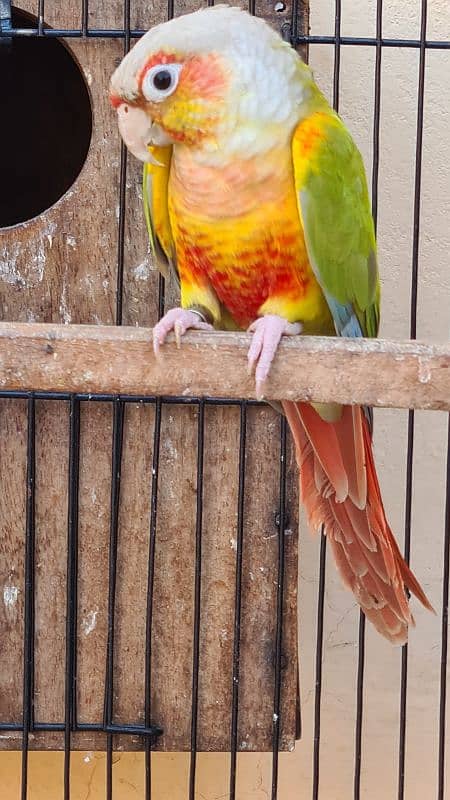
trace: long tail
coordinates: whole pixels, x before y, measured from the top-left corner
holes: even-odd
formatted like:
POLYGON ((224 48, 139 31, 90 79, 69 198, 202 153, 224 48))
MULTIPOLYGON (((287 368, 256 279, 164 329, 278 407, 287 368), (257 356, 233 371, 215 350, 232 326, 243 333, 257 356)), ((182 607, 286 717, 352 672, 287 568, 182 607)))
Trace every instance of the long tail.
POLYGON ((285 401, 283 407, 294 438, 300 473, 300 492, 310 526, 317 531, 323 525, 331 546, 337 566, 345 585, 353 592, 363 611, 379 632, 393 643, 402 644, 407 640, 408 626, 414 624, 405 590, 406 586, 426 608, 433 610, 424 592, 402 556, 386 519, 372 453, 371 435, 365 414, 359 406, 345 406, 338 422, 325 422, 310 404, 285 401))

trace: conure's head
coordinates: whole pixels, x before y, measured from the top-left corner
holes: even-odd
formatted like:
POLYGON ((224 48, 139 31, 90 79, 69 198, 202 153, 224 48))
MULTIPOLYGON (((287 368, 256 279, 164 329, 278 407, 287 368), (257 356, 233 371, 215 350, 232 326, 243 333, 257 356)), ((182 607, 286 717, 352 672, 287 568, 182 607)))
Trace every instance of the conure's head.
POLYGON ((110 90, 112 105, 117 109, 120 131, 125 142, 134 155, 144 161, 152 160, 148 146, 177 143, 198 148, 210 153, 226 147, 229 152, 264 151, 269 139, 288 136, 298 120, 300 105, 307 95, 311 80, 310 72, 293 49, 263 21, 235 8, 216 5, 172 20, 151 29, 126 56, 112 76, 110 90))

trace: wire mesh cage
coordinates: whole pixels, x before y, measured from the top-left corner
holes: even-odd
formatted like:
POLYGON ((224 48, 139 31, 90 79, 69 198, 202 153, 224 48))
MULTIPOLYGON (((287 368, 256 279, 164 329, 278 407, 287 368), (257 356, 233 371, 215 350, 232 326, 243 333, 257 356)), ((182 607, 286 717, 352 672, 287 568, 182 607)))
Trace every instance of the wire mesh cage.
MULTIPOLYGON (((448 596, 450 548, 450 434, 431 412, 378 412, 376 426, 383 476, 397 529, 404 528, 404 556, 423 563, 426 585, 440 616, 433 622, 417 619, 429 631, 398 653, 373 638, 350 598, 337 599, 324 539, 302 542, 300 565, 300 644, 302 732, 296 764, 287 761, 301 730, 297 665, 297 489, 293 453, 286 427, 273 410, 255 402, 220 399, 2 390, 0 407, 3 544, 1 551, 3 594, 0 718, 0 747, 21 750, 20 797, 33 798, 34 748, 63 750, 59 787, 42 796, 75 797, 76 750, 107 752, 99 797, 252 797, 375 798, 445 797, 448 596), (126 788, 115 760, 118 751, 143 750, 136 786, 126 788), (188 750, 188 762, 177 760, 164 767, 157 750, 188 750), (429 511, 433 520, 424 543, 414 536, 429 511), (162 774, 179 770, 181 788, 162 774), (399 428, 393 447, 380 443, 399 428), (203 755, 202 750, 230 752, 230 756, 203 755), (219 534, 233 531, 224 545, 219 534)), ((101 2, 24 2, 10 16, 10 3, 0 0, 1 52, 5 65, 16 41, 57 39, 69 46, 89 88, 93 122, 89 155, 77 180, 60 199, 41 197, 40 217, 0 233, 3 320, 149 325, 174 303, 175 289, 152 274, 140 209, 139 169, 119 144, 107 98, 109 76, 124 53, 152 25, 194 8, 189 3, 101 2)), ((394 291, 399 315, 389 320, 391 333, 432 338, 448 327, 448 279, 438 267, 425 280, 420 269, 433 236, 442 240, 433 256, 445 260, 446 235, 441 228, 423 229, 424 199, 433 201, 440 224, 448 208, 446 164, 426 180, 434 152, 427 150, 427 96, 437 133, 430 139, 435 147, 449 122, 445 101, 449 14, 443 6, 434 14, 423 0, 408 21, 391 2, 368 2, 358 14, 343 2, 294 3, 250 2, 248 10, 267 19, 310 59, 338 111, 354 122, 368 166, 371 159, 372 206, 383 254, 394 272, 385 294, 394 291), (412 234, 396 268, 385 227, 403 204, 393 238, 412 234), (404 184, 390 183, 391 148, 407 178, 404 184), (405 149, 389 146, 396 125, 405 149), (421 290, 425 309, 434 309, 433 325, 421 312, 421 290), (396 85, 397 53, 405 79, 396 85), (411 231, 400 230, 409 213, 411 231)), ((38 183, 51 168, 49 153, 42 155, 38 183)))

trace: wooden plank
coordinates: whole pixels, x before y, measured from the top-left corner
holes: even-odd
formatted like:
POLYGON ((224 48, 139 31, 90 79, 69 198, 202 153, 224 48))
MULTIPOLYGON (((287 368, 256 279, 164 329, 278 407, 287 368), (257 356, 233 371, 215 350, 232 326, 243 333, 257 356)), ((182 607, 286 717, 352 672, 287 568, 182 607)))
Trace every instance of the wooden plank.
MULTIPOLYGON (((243 562, 243 597, 240 689, 240 710, 238 732, 239 749, 247 751, 259 751, 261 739, 265 750, 270 750, 272 742, 276 641, 276 611, 278 572, 280 439, 280 417, 270 408, 262 407, 249 409, 245 487, 245 528, 243 562)), ((287 464, 288 479, 287 512, 284 534, 285 544, 284 618, 283 624, 282 673, 284 700, 281 716, 281 748, 290 750, 294 748, 297 668, 297 552, 298 508, 297 477, 292 474, 293 454, 289 449, 287 464)))
POLYGON ((192 666, 192 643, 194 588, 196 469, 197 439, 197 413, 195 408, 175 409, 167 404, 162 413, 160 463, 159 467, 154 596, 155 605, 152 634, 152 717, 155 722, 164 721, 164 738, 158 744, 162 749, 175 750, 188 749, 190 738, 192 666))
POLYGON ((106 654, 107 618, 108 543, 110 520, 110 497, 112 418, 111 404, 96 404, 82 403, 80 411, 80 465, 79 490, 78 575, 77 685, 78 721, 85 723, 97 723, 102 719, 106 654))
POLYGON ((10 722, 21 722, 23 666, 24 604, 24 562, 26 483, 27 407, 26 401, 7 400, 0 407, 0 553, 0 588, 1 592, 0 615, 0 719, 10 722))
POLYGON ((38 721, 57 722, 64 718, 65 658, 67 529, 67 498, 69 426, 68 403, 49 402, 36 402, 36 589, 35 684, 35 714, 38 721))
MULTIPOLYGON (((254 381, 247 373, 246 355, 250 340, 248 333, 187 333, 179 350, 171 339, 165 346, 159 360, 152 354, 151 331, 141 328, 122 328, 1 323, 0 328, 0 385, 3 389, 125 393, 142 395, 155 394, 226 396, 254 398, 254 381)), ((299 337, 282 339, 266 388, 267 398, 366 404, 378 406, 450 410, 450 347, 410 341, 402 342, 324 337, 299 337)))
POLYGON ((123 453, 121 472, 121 497, 119 516, 119 534, 117 560, 117 580, 115 609, 116 625, 114 660, 114 691, 113 720, 117 723, 143 724, 145 689, 144 680, 147 589, 147 567, 149 547, 151 485, 154 414, 154 408, 130 404, 125 408, 123 453), (130 666, 134 677, 130 680, 130 666))
POLYGON ((239 410, 235 408, 207 408, 205 414, 204 468, 203 497, 202 597, 201 618, 199 705, 199 745, 202 750, 220 750, 229 741, 232 703, 232 671, 234 608, 235 603, 234 582, 236 564, 239 454, 239 410))
MULTIPOLYGON (((34 219, 12 228, 0 230, 0 299, 3 319, 63 322, 75 321, 110 324, 114 321, 116 270, 112 256, 117 249, 118 231, 117 216, 120 143, 115 118, 110 108, 106 86, 124 47, 120 41, 67 41, 89 86, 93 110, 93 132, 88 158, 76 182, 56 204, 34 219)), ((36 722, 64 722, 66 578, 67 542, 68 419, 67 403, 36 403, 36 559, 35 712, 36 722)), ((81 721, 100 722, 103 702, 106 615, 104 609, 107 568, 105 541, 108 529, 111 437, 111 415, 109 405, 82 408, 82 440, 80 496, 80 539, 78 681, 79 714, 81 721), (86 635, 98 606, 95 630, 86 635)), ((16 508, 15 529, 18 544, 3 538, 6 564, 10 564, 19 543, 23 554, 18 562, 17 586, 23 586, 24 521, 17 510, 25 489, 22 471, 18 467, 11 471, 11 496, 3 495, 11 511, 2 514, 5 523, 16 508)), ((2 401, 0 411, 9 421, 2 440, 2 453, 12 466, 22 460, 23 402, 2 401)), ((78 27, 81 21, 80 9, 72 4, 46 3, 47 22, 58 27, 78 27)), ((15 719, 22 718, 22 659, 14 652, 15 640, 11 631, 7 651, 15 655, 15 667, 5 675, 16 698, 15 719)), ((36 735, 40 746, 63 745, 61 733, 36 735)), ((20 747, 21 736, 5 732, 6 746, 20 747)), ((38 5, 32 0, 24 0, 22 7, 34 14, 38 5)), ((0 720, 10 722, 11 714, 1 711, 0 720)), ((96 734, 90 743, 105 741, 96 734)), ((21 589, 18 605, 24 600, 21 589)))

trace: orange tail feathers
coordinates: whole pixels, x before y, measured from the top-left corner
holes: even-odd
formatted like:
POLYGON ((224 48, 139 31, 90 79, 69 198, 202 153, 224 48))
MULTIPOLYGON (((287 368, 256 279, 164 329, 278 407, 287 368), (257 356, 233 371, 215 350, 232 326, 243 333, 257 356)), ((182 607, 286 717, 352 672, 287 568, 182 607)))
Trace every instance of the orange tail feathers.
POLYGON ((393 643, 402 644, 407 641, 408 627, 414 623, 405 590, 409 589, 427 609, 433 610, 424 592, 402 556, 386 519, 374 463, 369 426, 363 410, 357 406, 345 406, 338 422, 325 422, 310 404, 285 401, 283 407, 293 435, 300 472, 300 492, 310 526, 316 530, 324 526, 339 571, 344 583, 354 594, 363 611, 378 631, 393 643))

